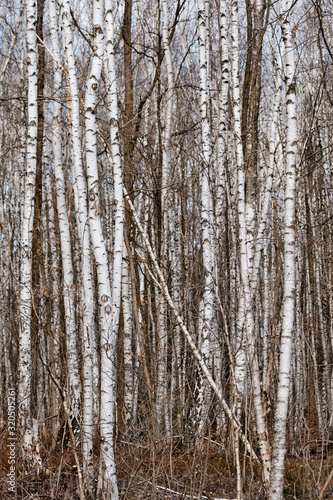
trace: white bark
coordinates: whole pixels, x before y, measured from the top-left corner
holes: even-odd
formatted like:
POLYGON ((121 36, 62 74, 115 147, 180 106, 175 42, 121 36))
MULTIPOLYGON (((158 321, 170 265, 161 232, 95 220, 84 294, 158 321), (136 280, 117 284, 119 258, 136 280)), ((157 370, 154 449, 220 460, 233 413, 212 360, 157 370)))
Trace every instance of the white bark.
POLYGON ((80 118, 79 95, 73 45, 70 6, 70 0, 61 0, 61 15, 64 37, 65 50, 67 58, 71 105, 71 132, 73 159, 72 166, 72 174, 74 186, 74 199, 77 216, 79 244, 81 248, 81 267, 83 287, 81 301, 83 312, 82 330, 83 352, 83 397, 82 446, 85 471, 92 458, 93 438, 93 357, 95 341, 93 309, 94 311, 94 300, 92 282, 89 227, 88 223, 87 190, 82 163, 80 133, 80 118))
MULTIPOLYGON (((46 189, 43 189, 43 204, 46 208, 43 211, 43 223, 44 229, 47 225, 47 218, 48 222, 49 237, 42 240, 44 244, 43 255, 48 256, 48 243, 50 246, 50 263, 48 258, 44 260, 45 266, 45 280, 42 284, 50 283, 49 292, 53 307, 49 307, 50 317, 49 315, 50 327, 45 327, 44 336, 47 337, 48 329, 52 335, 46 340, 45 344, 48 345, 49 358, 49 362, 55 377, 60 380, 61 339, 60 300, 61 295, 59 287, 59 281, 60 255, 59 257, 56 241, 55 212, 53 202, 53 194, 52 183, 49 165, 45 164, 46 189)), ((55 416, 59 407, 58 391, 52 380, 53 379, 49 379, 49 405, 45 410, 46 416, 48 408, 51 414, 55 416)), ((53 436, 57 436, 59 418, 53 418, 50 424, 53 436)), ((43 381, 41 381, 42 386, 43 391, 43 381)), ((42 305, 43 309, 46 306, 42 305)))
POLYGON ((253 261, 251 286, 252 290, 256 290, 257 288, 259 277, 259 268, 261 255, 261 251, 265 243, 264 237, 267 224, 268 215, 271 204, 275 160, 275 156, 277 137, 277 132, 282 86, 281 63, 281 57, 279 56, 276 66, 275 87, 275 97, 270 129, 269 136, 269 160, 263 192, 263 200, 258 221, 258 228, 256 238, 256 242, 253 261))
POLYGON ((220 0, 219 10, 220 22, 220 47, 221 69, 221 87, 219 95, 219 116, 218 135, 217 180, 217 189, 215 207, 217 219, 217 226, 215 230, 217 235, 218 242, 222 237, 223 220, 222 212, 223 210, 223 195, 226 190, 226 176, 227 154, 228 130, 227 124, 228 114, 228 102, 229 80, 229 63, 227 31, 227 9, 226 0, 220 0))
POLYGON ((26 10, 27 27, 26 31, 27 53, 28 95, 28 105, 27 109, 28 115, 26 162, 26 168, 24 184, 24 196, 21 235, 20 297, 19 307, 20 325, 19 333, 18 386, 18 400, 20 407, 20 424, 23 434, 23 450, 28 461, 33 459, 33 428, 31 418, 31 320, 32 302, 31 279, 31 260, 34 208, 35 183, 37 160, 37 52, 36 25, 37 12, 35 0, 28 0, 26 10))
POLYGON ((271 315, 270 307, 271 301, 271 292, 269 274, 269 266, 268 249, 266 244, 263 250, 263 290, 264 296, 263 303, 263 313, 264 317, 263 322, 263 332, 262 336, 263 344, 262 349, 263 347, 263 386, 266 387, 266 380, 268 364, 269 352, 269 345, 270 347, 269 338, 271 315))
MULTIPOLYGON (((203 358, 208 365, 210 362, 210 353, 211 341, 214 336, 214 271, 213 232, 214 223, 210 181, 211 170, 211 139, 210 120, 209 97, 209 76, 208 69, 209 65, 208 36, 209 36, 208 27, 207 11, 209 11, 209 2, 206 0, 198 0, 199 45, 200 101, 202 145, 203 167, 203 172, 201 176, 201 216, 204 286, 201 323, 203 329, 198 333, 201 337, 201 351, 203 358)), ((205 392, 204 379, 199 380, 199 388, 197 410, 199 421, 199 431, 202 432, 207 415, 207 401, 205 401, 205 392)))
POLYGON ((124 251, 122 269, 122 294, 123 316, 123 333, 124 379, 124 418, 126 424, 133 417, 134 399, 134 356, 132 346, 133 321, 132 318, 131 284, 129 271, 128 256, 126 246, 124 246, 123 253, 124 251))
MULTIPOLYGON (((173 200, 172 221, 170 221, 170 237, 171 239, 170 250, 172 266, 172 284, 171 295, 178 310, 180 310, 181 298, 181 274, 182 276, 181 263, 182 254, 181 243, 180 216, 180 200, 176 193, 173 200)), ((176 409, 176 416, 178 423, 178 430, 181 431, 181 423, 182 409, 184 406, 183 382, 180 369, 182 364, 181 351, 181 338, 179 325, 175 324, 173 328, 173 344, 172 367, 171 394, 171 408, 170 415, 172 419, 173 409, 176 409), (178 391, 178 397, 173 397, 178 391)))
MULTIPOLYGON (((93 57, 89 77, 86 85, 85 106, 85 130, 86 152, 86 164, 88 195, 89 202, 88 211, 89 224, 92 247, 96 265, 98 293, 98 301, 100 326, 101 350, 105 349, 105 339, 108 339, 112 328, 111 305, 111 294, 109 272, 105 241, 104 240, 101 219, 101 210, 99 178, 98 174, 97 153, 96 114, 96 100, 103 62, 104 43, 103 20, 103 0, 93 0, 93 31, 94 35, 93 44, 93 57)), ((88 447, 90 441, 84 443, 83 450, 84 455, 88 461, 90 454, 92 460, 92 450, 88 447)), ((101 380, 105 379, 105 366, 101 362, 101 380)), ((93 434, 93 421, 92 428, 85 430, 93 434)), ((101 397, 101 415, 103 410, 101 397)), ((94 385, 98 387, 97 380, 94 385)))
MULTIPOLYGON (((167 242, 169 231, 169 227, 168 220, 170 203, 168 185, 170 181, 170 165, 172 124, 174 104, 174 79, 172 57, 169 42, 169 10, 166 0, 162 0, 163 19, 162 20, 162 36, 164 53, 166 62, 167 76, 166 108, 164 129, 162 137, 162 177, 161 206, 162 218, 161 257, 162 267, 166 266, 167 258, 167 242)), ((156 410, 159 427, 162 429, 164 423, 166 436, 169 438, 171 433, 170 420, 170 397, 168 387, 167 354, 168 342, 168 336, 166 326, 166 305, 164 296, 157 289, 158 305, 158 326, 157 330, 158 334, 157 352, 158 368, 157 372, 158 376, 156 394, 156 410)))
MULTIPOLYGON (((123 183, 120 156, 118 125, 117 93, 114 54, 112 4, 110 0, 105 0, 106 36, 106 51, 105 58, 107 87, 108 89, 111 147, 114 182, 114 191, 115 217, 113 266, 112 289, 109 280, 105 245, 101 229, 99 241, 100 248, 98 257, 101 265, 100 269, 104 274, 104 282, 99 281, 99 293, 102 301, 101 318, 101 391, 100 419, 101 445, 101 458, 98 488, 103 498, 113 500, 118 499, 114 452, 115 400, 116 375, 115 366, 115 352, 119 323, 121 288, 124 211, 124 204, 122 190, 123 183)), ((95 214, 99 208, 97 204, 97 192, 94 191, 95 214)))
POLYGON ((274 439, 272 458, 272 475, 269 494, 270 500, 280 500, 282 496, 284 469, 284 460, 286 449, 286 430, 290 383, 290 373, 295 309, 295 210, 296 188, 296 160, 298 135, 297 130, 295 77, 295 66, 293 42, 289 8, 286 1, 281 0, 280 5, 282 16, 282 37, 284 42, 285 50, 286 96, 287 120, 286 158, 284 209, 284 284, 282 329, 280 349, 280 357, 278 387, 275 418, 274 439))
MULTIPOLYGON (((249 270, 247 236, 247 229, 245 199, 245 169, 241 137, 240 89, 239 76, 239 58, 238 53, 239 49, 238 38, 238 7, 237 0, 232 1, 232 62, 231 66, 233 97, 233 113, 235 141, 236 145, 238 201, 239 242, 240 264, 240 275, 242 286, 241 295, 241 312, 246 319, 246 336, 248 348, 248 357, 252 373, 253 398, 256 418, 257 431, 260 451, 263 464, 263 473, 266 484, 269 484, 270 468, 270 458, 266 425, 264 412, 261 395, 261 387, 257 353, 255 349, 254 326, 254 320, 252 308, 252 301, 249 277, 249 270)), ((237 336, 240 336, 240 349, 244 349, 243 338, 242 340, 243 331, 238 331, 237 336)))
POLYGON ((66 198, 66 189, 62 161, 62 145, 60 91, 62 83, 62 76, 60 52, 58 33, 57 13, 55 0, 50 0, 49 4, 50 26, 51 39, 52 45, 54 78, 55 98, 53 105, 52 140, 57 201, 57 207, 60 235, 61 255, 63 275, 63 290, 65 317, 66 333, 67 360, 69 392, 71 401, 71 405, 77 419, 79 414, 81 395, 81 387, 77 349, 77 343, 75 313, 75 302, 71 245, 70 230, 67 213, 66 198))

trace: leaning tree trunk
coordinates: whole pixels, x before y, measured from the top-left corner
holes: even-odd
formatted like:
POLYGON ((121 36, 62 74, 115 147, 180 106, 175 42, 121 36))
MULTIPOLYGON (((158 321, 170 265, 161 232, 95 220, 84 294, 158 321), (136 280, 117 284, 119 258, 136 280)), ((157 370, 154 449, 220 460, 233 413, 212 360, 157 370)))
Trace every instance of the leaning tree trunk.
MULTIPOLYGON (((164 133, 162 133, 162 153, 161 208, 161 235, 160 254, 162 266, 166 268, 167 262, 167 241, 169 230, 170 194, 168 186, 170 179, 171 139, 173 111, 174 107, 174 81, 173 66, 169 41, 169 10, 166 0, 162 0, 163 15, 162 34, 164 52, 166 61, 167 77, 166 109, 164 133)), ((167 439, 171 436, 170 394, 168 388, 167 349, 168 351, 168 336, 166 326, 166 304, 165 299, 161 293, 157 291, 158 312, 157 370, 156 405, 156 409, 157 419, 160 430, 164 428, 167 439)))

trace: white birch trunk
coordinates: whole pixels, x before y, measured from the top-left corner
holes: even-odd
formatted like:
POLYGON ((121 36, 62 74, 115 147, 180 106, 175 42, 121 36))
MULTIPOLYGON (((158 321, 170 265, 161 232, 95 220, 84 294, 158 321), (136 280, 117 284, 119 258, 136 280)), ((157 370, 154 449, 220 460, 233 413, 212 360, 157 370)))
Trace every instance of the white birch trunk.
POLYGON ((306 366, 306 358, 304 346, 304 333, 303 324, 304 324, 301 312, 301 295, 300 290, 301 286, 300 271, 299 265, 300 257, 298 252, 297 258, 296 279, 296 283, 300 283, 296 288, 296 296, 295 301, 297 313, 295 319, 295 330, 296 334, 295 339, 295 357, 295 380, 296 402, 296 412, 297 418, 295 421, 294 429, 295 435, 300 429, 300 424, 304 416, 304 409, 303 402, 305 382, 304 369, 306 366))
POLYGON ((99 280, 99 292, 101 303, 101 395, 100 413, 101 455, 98 490, 101 496, 107 500, 117 500, 118 496, 114 452, 115 406, 116 374, 115 367, 116 341, 118 332, 120 308, 121 288, 124 211, 124 205, 122 189, 123 185, 119 143, 116 74, 115 69, 113 31, 113 20, 111 0, 105 0, 106 36, 106 52, 105 57, 106 77, 108 92, 111 145, 114 184, 114 214, 115 220, 112 288, 110 283, 105 245, 103 238, 97 197, 98 191, 94 191, 95 217, 97 212, 100 228, 99 255, 95 254, 100 260, 100 271, 104 273, 103 282, 99 280))
MULTIPOLYGON (((173 203, 174 209, 172 213, 173 220, 171 222, 171 250, 170 248, 172 267, 172 296, 177 309, 180 310, 181 298, 181 274, 182 276, 181 265, 182 254, 181 243, 180 216, 181 210, 179 196, 175 194, 173 203)), ((180 370, 180 365, 182 364, 181 355, 181 334, 179 325, 175 325, 173 328, 173 344, 172 367, 172 383, 171 388, 172 406, 170 414, 171 418, 174 408, 176 411, 176 417, 178 424, 178 429, 177 433, 181 431, 181 419, 182 409, 184 406, 184 402, 182 386, 182 380, 180 370), (178 398, 173 397, 178 392, 178 398)))
POLYGON ((263 302, 263 313, 264 317, 263 322, 263 332, 262 336, 263 344, 263 387, 266 387, 266 380, 268 364, 269 354, 269 346, 270 348, 269 338, 271 315, 270 311, 271 297, 271 291, 269 275, 269 266, 268 249, 266 243, 263 252, 263 291, 264 295, 263 302))
MULTIPOLYGON (((252 301, 249 277, 249 264, 248 260, 247 231, 245 197, 245 169, 241 137, 240 89, 239 74, 238 13, 238 7, 237 0, 232 1, 232 60, 231 67, 233 94, 233 110, 234 130, 236 147, 238 200, 239 243, 240 261, 240 275, 242 286, 241 309, 242 313, 246 319, 246 335, 248 350, 249 362, 251 366, 252 384, 254 406, 256 415, 256 420, 258 439, 261 456, 263 463, 263 474, 265 483, 269 485, 270 467, 270 458, 266 425, 263 405, 262 403, 260 377, 257 354, 255 349, 254 326, 254 320, 252 308, 252 301)), ((240 336, 239 341, 242 349, 244 348, 242 334, 243 336, 243 330, 237 332, 237 336, 240 336)))
MULTIPOLYGON (((50 243, 50 265, 48 259, 44 259, 45 265, 45 283, 51 283, 50 290, 52 303, 54 307, 50 308, 50 318, 51 323, 50 328, 51 334, 51 338, 47 339, 49 346, 49 362, 52 367, 52 372, 58 382, 60 378, 61 335, 60 306, 59 273, 60 261, 56 241, 55 214, 53 202, 53 194, 50 170, 46 163, 46 189, 43 190, 43 203, 47 209, 43 211, 43 218, 48 220, 49 238, 44 240, 45 249, 43 253, 47 257, 48 247, 48 239, 50 243), (51 275, 47 277, 47 272, 50 267, 51 275)), ((55 385, 52 379, 49 379, 50 395, 50 404, 48 408, 52 416, 56 415, 60 403, 58 390, 55 385)), ((59 418, 53 418, 51 422, 51 430, 53 436, 57 436, 59 418)), ((44 332, 47 334, 47 327, 44 332)))
MULTIPOLYGON (((223 213, 227 197, 227 177, 226 173, 227 163, 227 146, 229 133, 227 124, 228 114, 229 71, 228 41, 227 36, 227 9, 225 0, 220 0, 219 6, 220 28, 219 38, 220 48, 221 72, 221 86, 219 94, 218 125, 218 140, 217 163, 215 167, 216 177, 216 191, 214 203, 215 207, 214 243, 215 255, 215 275, 216 285, 218 285, 218 264, 222 255, 222 246, 224 242, 223 236, 226 228, 226 219, 223 213)), ((214 368, 215 378, 222 380, 223 365, 222 340, 220 333, 216 329, 212 347, 214 354, 214 368)), ((217 415, 217 425, 221 430, 224 425, 225 417, 221 411, 217 415)), ((230 330, 225 334, 230 335, 230 330)))
MULTIPOLYGON (((83 415, 82 426, 82 445, 84 464, 84 471, 88 472, 88 468, 91 464, 93 443, 93 415, 94 411, 93 404, 93 359, 95 340, 93 311, 94 307, 94 300, 92 282, 89 227, 88 223, 87 190, 82 163, 80 133, 80 117, 79 94, 74 55, 70 8, 70 0, 61 0, 61 15, 64 37, 65 50, 67 58, 71 105, 71 133, 73 158, 72 167, 72 174, 74 186, 74 199, 77 216, 79 244, 81 251, 81 263, 82 283, 83 287, 81 301, 83 317, 82 326, 83 356, 83 400, 82 411, 83 415)), ((89 484, 89 472, 86 478, 89 484)))
POLYGON ((258 220, 258 228, 256 238, 256 242, 253 261, 251 286, 252 290, 256 290, 257 288, 259 277, 259 270, 261 255, 261 251, 264 245, 264 236, 267 224, 268 215, 271 204, 272 193, 274 172, 275 154, 277 139, 277 132, 282 86, 281 63, 281 59, 280 55, 276 66, 275 87, 275 97, 270 129, 269 136, 269 160, 263 192, 263 199, 259 217, 258 220))
POLYGON ((218 140, 218 163, 217 168, 218 178, 216 200, 215 207, 216 205, 217 224, 216 231, 218 240, 220 240, 222 228, 223 192, 226 187, 226 175, 228 131, 227 123, 228 113, 229 70, 228 40, 227 37, 227 9, 226 0, 220 0, 219 10, 220 20, 220 31, 221 82, 221 89, 219 95, 219 117, 218 140))
MULTIPOLYGON (((100 326, 101 350, 105 348, 105 339, 108 339, 111 332, 112 325, 111 310, 111 294, 109 272, 105 241, 103 235, 101 219, 101 211, 99 178, 98 174, 97 153, 96 114, 96 100, 103 63, 104 41, 103 23, 104 5, 103 0, 94 0, 93 5, 93 31, 94 35, 93 44, 93 54, 91 67, 89 77, 86 85, 85 106, 85 131, 86 153, 86 164, 88 195, 89 202, 88 211, 90 234, 93 252, 95 258, 97 279, 98 295, 98 302, 100 326)), ((91 460, 88 466, 92 465, 92 450, 84 442, 83 453, 88 459, 91 454, 91 460)), ((101 363, 101 378, 105 377, 104 371, 105 367, 101 363)), ((90 431, 87 427, 87 431, 93 434, 93 421, 90 431)), ((97 390, 98 384, 95 379, 94 385, 97 390)), ((102 403, 101 401, 101 412, 103 412, 102 403)))
POLYGON ((57 201, 57 207, 60 237, 62 267, 63 273, 63 290, 65 317, 68 378, 68 392, 70 396, 71 404, 72 408, 77 419, 78 419, 81 399, 81 387, 78 358, 75 313, 75 294, 73 278, 73 271, 70 230, 67 213, 66 198, 66 189, 62 161, 62 143, 60 90, 62 82, 62 76, 60 52, 58 33, 58 27, 56 5, 55 0, 50 0, 49 4, 50 26, 52 49, 54 60, 53 66, 54 78, 55 98, 53 104, 52 141, 57 201))
POLYGON ((284 461, 286 449, 286 430, 289 398, 290 380, 291 359, 295 309, 295 211, 296 189, 296 160, 298 135, 297 130, 295 77, 295 65, 292 32, 290 21, 289 5, 285 1, 281 0, 280 5, 282 16, 282 36, 285 48, 286 99, 287 117, 286 169, 285 176, 286 180, 284 200, 284 285, 282 331, 281 337, 278 388, 275 417, 274 438, 272 457, 272 473, 269 494, 270 500, 280 500, 282 496, 284 472, 284 461))
POLYGON ((126 246, 124 246, 123 253, 124 251, 122 269, 122 294, 123 316, 123 321, 124 325, 123 330, 123 345, 124 367, 124 418, 125 424, 129 423, 130 419, 134 417, 133 413, 134 389, 134 358, 132 346, 133 323, 132 316, 131 285, 129 270, 128 257, 126 246))
POLYGON ((23 435, 23 450, 25 457, 28 461, 34 461, 34 451, 33 434, 37 427, 33 428, 31 417, 31 322, 32 301, 31 278, 31 260, 34 208, 35 183, 37 160, 37 51, 36 25, 37 13, 35 0, 28 0, 26 10, 27 25, 26 30, 27 54, 28 94, 28 105, 27 110, 28 118, 26 162, 26 169, 24 183, 23 211, 21 231, 21 249, 20 288, 19 314, 20 320, 19 338, 18 379, 18 400, 20 407, 20 425, 23 435))
MULTIPOLYGON (((211 166, 211 138, 210 121, 209 98, 209 76, 208 69, 209 65, 208 34, 208 27, 207 10, 209 13, 209 2, 206 0, 198 0, 199 45, 200 101, 201 126, 202 140, 203 172, 201 178, 201 217, 202 239, 204 282, 203 302, 201 324, 202 322, 202 331, 198 332, 201 337, 201 353, 206 363, 210 364, 210 351, 211 341, 214 336, 215 325, 214 324, 214 270, 213 233, 214 221, 210 182, 211 166)), ((205 389, 204 379, 200 376, 197 410, 199 428, 199 432, 201 433, 207 418, 207 395, 205 398, 205 389)))
MULTIPOLYGON (((162 267, 166 266, 167 258, 167 242, 169 231, 169 226, 168 222, 170 201, 167 187, 170 180, 170 166, 171 142, 172 123, 174 103, 174 79, 172 58, 169 43, 169 10, 166 0, 162 0, 163 19, 162 20, 162 36, 164 53, 166 62, 167 76, 166 108, 165 119, 165 125, 162 140, 162 183, 161 200, 162 222, 161 255, 162 267)), ((156 399, 156 410, 158 422, 161 429, 165 426, 165 432, 168 439, 171 435, 170 414, 170 399, 168 387, 167 355, 168 343, 168 335, 166 329, 166 305, 164 296, 157 290, 158 304, 158 348, 157 357, 158 361, 156 399)))

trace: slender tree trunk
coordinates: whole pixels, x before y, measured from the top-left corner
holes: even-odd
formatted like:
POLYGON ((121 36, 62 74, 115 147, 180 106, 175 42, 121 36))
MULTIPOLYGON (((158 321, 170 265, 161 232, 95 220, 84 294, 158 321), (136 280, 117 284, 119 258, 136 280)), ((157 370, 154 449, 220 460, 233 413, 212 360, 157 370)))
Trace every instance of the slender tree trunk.
POLYGON ((132 311, 132 302, 130 292, 132 286, 135 285, 131 284, 127 250, 125 245, 124 250, 122 269, 122 296, 123 318, 123 345, 124 367, 124 406, 123 415, 125 425, 130 425, 130 419, 134 420, 134 372, 135 368, 134 363, 134 355, 132 345, 133 328, 132 311))
POLYGON ((28 120, 27 137, 26 168, 24 185, 23 212, 21 232, 21 242, 20 293, 19 314, 20 320, 19 341, 18 378, 18 400, 20 407, 20 427, 22 431, 22 448, 26 460, 39 468, 41 464, 39 455, 36 451, 35 430, 32 423, 31 408, 31 325, 32 300, 31 279, 31 261, 34 209, 35 184, 37 163, 37 124, 38 120, 37 99, 37 41, 36 34, 37 12, 35 0, 28 0, 26 10, 27 28, 26 32, 27 50, 28 56, 27 60, 28 76, 28 120))
MULTIPOLYGON (((99 495, 106 500, 118 500, 118 492, 115 466, 114 449, 116 371, 115 367, 116 343, 118 333, 120 309, 122 265, 123 229, 124 220, 123 181, 119 142, 116 76, 114 56, 114 32, 111 0, 105 0, 106 22, 106 78, 109 96, 109 112, 112 160, 114 181, 115 223, 114 235, 113 270, 112 286, 106 281, 107 289, 100 298, 104 304, 104 313, 108 328, 101 328, 101 397, 100 410, 101 456, 99 478, 99 495)), ((107 261, 103 267, 106 273, 107 266, 107 261)), ((106 257, 104 244, 103 253, 106 257)))
MULTIPOLYGON (((32 414, 33 419, 37 418, 38 409, 41 394, 39 390, 41 386, 39 361, 37 351, 37 347, 39 339, 42 334, 44 321, 40 314, 42 306, 43 284, 41 280, 41 276, 43 265, 43 246, 42 242, 43 230, 42 216, 43 194, 43 165, 44 143, 43 137, 44 131, 44 87, 45 65, 45 52, 44 47, 41 43, 37 43, 37 53, 38 57, 37 70, 37 144, 36 167, 34 210, 32 245, 31 258, 31 276, 32 298, 31 340, 32 344, 31 348, 32 354, 31 362, 32 380, 32 390, 31 394, 32 414)), ((37 15, 36 36, 39 41, 43 39, 44 0, 37 0, 37 15)), ((33 429, 38 429, 38 425, 33 425, 33 429)))
MULTIPOLYGON (((211 341, 215 334, 214 313, 214 270, 213 233, 214 222, 210 180, 212 155, 211 150, 210 112, 209 93, 209 53, 207 53, 209 32, 209 22, 207 14, 209 2, 204 0, 198 1, 199 45, 200 83, 200 101, 203 171, 201 177, 201 217, 203 261, 204 287, 201 319, 202 329, 199 333, 200 337, 201 352, 204 360, 209 366, 210 360, 210 353, 211 341)), ((200 375, 197 409, 199 429, 199 433, 202 432, 208 416, 208 411, 209 397, 204 379, 200 375)))
MULTIPOLYGON (((253 300, 251 294, 249 271, 247 236, 246 205, 245 204, 245 169, 241 137, 241 127, 239 70, 238 45, 238 9, 237 0, 234 0, 232 4, 232 69, 231 67, 232 78, 234 113, 234 129, 236 148, 237 169, 238 203, 239 241, 240 265, 240 276, 242 285, 241 296, 241 313, 245 318, 247 346, 248 350, 248 357, 251 367, 253 399, 256 417, 257 431, 260 450, 263 463, 263 474, 265 483, 269 485, 270 469, 270 456, 268 442, 268 437, 261 392, 261 387, 257 353, 255 347, 255 335, 253 311, 253 300)), ((237 334, 240 338, 242 343, 243 330, 238 330, 237 334)))
POLYGON ((295 308, 295 211, 296 189, 296 165, 297 143, 298 138, 297 131, 296 102, 294 49, 290 22, 289 4, 281 0, 280 5, 282 16, 282 38, 284 43, 285 51, 286 94, 287 122, 286 163, 285 177, 286 181, 284 201, 285 216, 284 223, 284 284, 282 329, 280 349, 280 356, 277 399, 276 405, 272 459, 272 475, 269 493, 270 500, 280 500, 282 495, 284 472, 284 461, 286 449, 286 430, 289 398, 291 358, 292 350, 295 308))
POLYGON ((63 292, 65 319, 66 334, 65 338, 66 344, 66 355, 68 379, 68 393, 70 396, 71 406, 75 416, 78 420, 81 400, 81 386, 78 357, 78 346, 76 329, 75 310, 75 300, 74 277, 73 271, 70 228, 67 214, 66 197, 66 188, 62 160, 61 100, 62 73, 59 42, 58 31, 57 13, 55 0, 50 0, 49 5, 50 27, 52 45, 54 77, 55 99, 53 104, 52 141, 56 190, 57 209, 59 226, 62 269, 63 275, 63 292))
MULTIPOLYGON (((84 464, 83 470, 87 471, 87 466, 91 465, 93 448, 93 412, 93 362, 95 343, 94 320, 94 303, 90 247, 90 234, 88 220, 87 195, 87 189, 82 162, 80 132, 80 117, 79 94, 74 54, 70 8, 70 0, 61 0, 61 16, 68 67, 71 107, 71 133, 73 160, 72 165, 72 171, 74 198, 78 227, 78 236, 81 253, 82 293, 81 302, 83 319, 82 324, 83 360, 83 368, 82 445, 84 464)), ((85 478, 88 484, 90 480, 89 472, 85 478)))

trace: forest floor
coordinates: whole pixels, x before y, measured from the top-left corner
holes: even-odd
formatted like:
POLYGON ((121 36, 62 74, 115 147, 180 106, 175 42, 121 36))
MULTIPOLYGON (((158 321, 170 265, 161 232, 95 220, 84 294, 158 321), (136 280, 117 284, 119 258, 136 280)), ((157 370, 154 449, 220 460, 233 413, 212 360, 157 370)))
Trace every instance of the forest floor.
MULTIPOLYGON (((124 439, 119 439, 117 449, 117 469, 120 498, 124 500, 195 500, 236 499, 236 474, 233 458, 228 456, 222 446, 212 441, 205 444, 200 451, 195 447, 183 446, 174 442, 173 447, 166 445, 159 448, 149 446, 147 442, 134 443, 128 442, 124 439)), ((44 469, 38 477, 34 471, 23 470, 18 456, 16 473, 17 483, 17 496, 8 491, 8 454, 4 440, 0 439, 0 447, 3 451, 0 460, 0 500, 19 499, 32 499, 79 500, 77 473, 74 457, 70 446, 55 447, 51 453, 46 447, 41 448, 44 469)), ((308 454, 300 457, 288 456, 286 460, 285 476, 284 499, 315 500, 319 498, 320 492, 333 466, 333 453, 319 456, 318 450, 309 449, 308 454)), ((242 467, 243 473, 245 498, 251 500, 265 500, 259 466, 247 459, 242 467)), ((324 499, 333 500, 333 483, 325 491, 324 499)))

